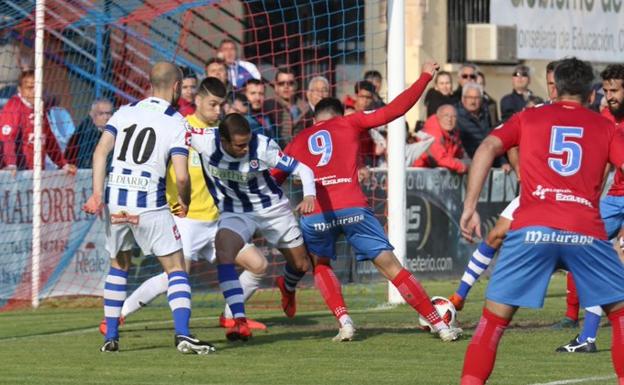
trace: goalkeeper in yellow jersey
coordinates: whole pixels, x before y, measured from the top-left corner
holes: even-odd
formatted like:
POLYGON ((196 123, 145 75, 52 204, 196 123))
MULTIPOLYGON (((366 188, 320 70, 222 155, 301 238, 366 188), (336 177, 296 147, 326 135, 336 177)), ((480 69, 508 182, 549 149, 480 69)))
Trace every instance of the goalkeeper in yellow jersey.
MULTIPOLYGON (((206 185, 198 153, 189 147, 188 165, 191 182, 191 202, 186 218, 175 217, 175 221, 180 233, 187 272, 189 273, 191 262, 203 258, 212 263, 215 259, 214 239, 217 229, 218 211, 206 185)), ((195 100, 196 112, 186 117, 189 124, 195 129, 200 129, 217 126, 220 113, 226 94, 226 89, 221 81, 213 77, 208 77, 200 83, 195 100)), ((252 244, 247 244, 240 252, 235 261, 245 270, 239 277, 243 291, 244 300, 248 299, 259 287, 268 263, 263 254, 252 244)), ((159 295, 167 292, 168 276, 164 272, 147 280, 126 299, 122 308, 120 320, 122 324, 125 318, 150 302, 159 295)), ((175 213, 180 208, 177 199, 178 195, 173 167, 169 164, 166 185, 166 194, 171 210, 175 213)), ((220 318, 220 327, 231 327, 234 323, 231 311, 226 304, 224 312, 220 318)), ((266 326, 259 322, 248 319, 249 328, 265 330, 266 326)), ((101 333, 106 333, 106 323, 102 321, 100 328, 101 333)))

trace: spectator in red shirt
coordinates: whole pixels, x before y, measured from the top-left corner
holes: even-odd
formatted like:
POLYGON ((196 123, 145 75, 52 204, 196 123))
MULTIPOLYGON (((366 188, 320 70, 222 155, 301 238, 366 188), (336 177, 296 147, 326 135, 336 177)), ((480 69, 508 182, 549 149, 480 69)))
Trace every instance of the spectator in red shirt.
POLYGON ((414 167, 443 167, 460 174, 466 173, 468 169, 467 165, 462 162, 464 153, 459 135, 458 129, 456 129, 457 121, 457 110, 451 105, 446 104, 439 107, 435 115, 430 116, 425 123, 423 131, 435 138, 428 150, 418 159, 413 164, 414 167))
POLYGON ((187 116, 192 114, 196 111, 196 106, 194 102, 197 89, 198 82, 197 75, 188 67, 183 67, 182 69, 183 77, 182 81, 180 98, 178 100, 178 110, 183 116, 187 116))
MULTIPOLYGON (((33 169, 34 161, 34 101, 35 95, 34 88, 35 84, 34 77, 34 71, 29 70, 22 73, 19 80, 18 94, 11 97, 0 113, 0 140, 3 144, 2 161, 5 170, 13 171, 27 169, 33 169)), ((75 173, 75 166, 68 164, 50 127, 46 114, 44 114, 42 133, 42 158, 47 154, 57 166, 71 173, 75 173)), ((44 159, 42 159, 42 165, 44 164, 44 159)))

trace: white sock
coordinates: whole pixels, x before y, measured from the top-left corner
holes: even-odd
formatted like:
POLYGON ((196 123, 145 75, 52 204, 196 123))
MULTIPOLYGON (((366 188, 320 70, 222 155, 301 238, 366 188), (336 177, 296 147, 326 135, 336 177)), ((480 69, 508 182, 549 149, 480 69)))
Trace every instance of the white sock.
POLYGON ((345 315, 340 316, 339 321, 341 329, 345 324, 349 324, 354 325, 354 324, 351 318, 348 314, 343 314, 345 315))
POLYGON ((127 298, 123 305, 121 313, 123 317, 126 317, 140 309, 143 306, 149 303, 161 294, 166 293, 168 289, 168 275, 164 272, 151 278, 144 282, 127 298))
MULTIPOLYGON (((255 292, 260 286, 262 279, 265 275, 258 275, 245 270, 240 274, 239 279, 243 292, 243 302, 247 303, 247 301, 255 292)), ((227 318, 233 318, 232 312, 226 303, 224 311, 224 316, 227 318)))

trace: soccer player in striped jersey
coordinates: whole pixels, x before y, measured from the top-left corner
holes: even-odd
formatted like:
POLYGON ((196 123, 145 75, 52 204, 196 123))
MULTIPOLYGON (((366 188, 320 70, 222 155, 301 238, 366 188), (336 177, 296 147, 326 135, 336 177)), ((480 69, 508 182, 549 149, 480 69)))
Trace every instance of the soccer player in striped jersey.
POLYGON ((146 255, 152 254, 157 257, 168 276, 168 302, 172 311, 175 333, 174 344, 181 353, 207 354, 215 350, 211 344, 197 339, 190 334, 189 323, 191 312, 191 290, 184 262, 179 232, 168 207, 165 191, 167 159, 171 158, 176 175, 179 208, 177 215, 182 217, 186 215, 191 198, 188 171, 188 149, 185 140, 186 124, 183 118, 173 107, 180 94, 182 73, 173 63, 158 62, 151 69, 149 77, 154 96, 121 107, 109 120, 93 155, 93 193, 85 205, 84 211, 94 214, 100 212, 106 203, 107 232, 106 248, 111 258, 111 265, 104 289, 104 310, 107 326, 105 342, 100 351, 105 352, 114 352, 119 350, 118 324, 122 306, 126 297, 126 287, 132 247, 135 241, 146 255), (105 190, 106 159, 112 150, 113 155, 105 190))
MULTIPOLYGON (((206 186, 198 153, 191 148, 189 151, 188 166, 191 183, 191 202, 187 214, 183 219, 175 215, 174 219, 180 233, 185 261, 186 272, 190 273, 191 263, 202 257, 211 263, 215 262, 214 239, 217 228, 218 210, 206 186)), ((208 127, 213 127, 217 124, 226 94, 226 88, 218 78, 208 77, 201 82, 194 99, 195 113, 187 116, 186 119, 193 129, 202 130, 208 127)), ((253 244, 248 244, 241 250, 236 262, 245 270, 240 277, 245 302, 251 297, 259 287, 268 265, 266 258, 253 244)), ((122 308, 120 322, 125 322, 125 318, 153 300, 159 295, 167 292, 168 282, 168 275, 164 272, 145 281, 126 299, 122 308)), ((168 169, 166 193, 170 208, 175 213, 180 210, 177 200, 178 192, 174 167, 170 162, 168 169)), ((227 305, 220 317, 220 327, 233 327, 233 319, 231 311, 227 305)), ((251 329, 266 330, 266 325, 250 319, 248 323, 251 329)), ((106 318, 100 325, 100 332, 106 335, 106 318)))
MULTIPOLYGON (((302 217, 301 226, 305 240, 313 261, 315 283, 330 310, 341 326, 333 341, 350 341, 354 338, 355 329, 342 295, 340 283, 331 268, 330 261, 335 258, 335 243, 338 236, 342 233, 355 251, 358 261, 370 260, 385 278, 394 284, 404 299, 432 325, 434 331, 445 341, 453 341, 461 336, 462 330, 448 325, 440 318, 424 288, 412 274, 402 266, 396 257, 381 225, 368 207, 368 203, 358 182, 358 157, 360 150, 359 136, 370 129, 384 125, 404 114, 417 102, 438 67, 437 63, 425 63, 420 78, 410 87, 385 106, 374 111, 359 112, 345 116, 342 104, 335 98, 323 98, 315 107, 314 125, 301 131, 289 144, 285 151, 314 169, 318 195, 316 209, 311 213, 302 217)), ((275 174, 277 181, 283 180, 285 170, 278 170, 275 174)))
POLYGON ((315 190, 313 173, 309 168, 295 159, 283 154, 275 141, 263 135, 252 133, 248 121, 241 114, 233 113, 225 116, 217 129, 191 130, 190 144, 199 153, 208 188, 220 211, 220 215, 215 243, 218 266, 218 277, 223 294, 234 315, 235 325, 225 331, 229 340, 248 339, 251 335, 245 316, 243 293, 234 265, 240 251, 251 239, 255 231, 259 232, 284 255, 286 262, 284 276, 278 277, 277 283, 282 295, 282 308, 288 317, 293 317, 296 311, 295 290, 297 284, 309 267, 309 260, 300 230, 287 198, 271 176, 269 170, 275 168, 299 175, 302 181, 304 198, 296 209, 302 213, 310 213, 314 208, 315 190))

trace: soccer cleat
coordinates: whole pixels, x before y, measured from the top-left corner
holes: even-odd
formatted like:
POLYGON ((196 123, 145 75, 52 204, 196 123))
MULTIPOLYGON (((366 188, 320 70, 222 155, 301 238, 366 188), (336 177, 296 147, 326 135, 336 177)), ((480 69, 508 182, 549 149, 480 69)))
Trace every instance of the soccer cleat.
POLYGON ((354 325, 350 323, 346 323, 345 325, 340 328, 338 333, 334 338, 333 336, 332 341, 337 342, 343 342, 352 341, 354 337, 356 329, 355 329, 354 325))
POLYGON ((456 293, 454 293, 448 298, 451 303, 453 303, 454 306, 457 311, 463 310, 465 299, 460 296, 456 293))
POLYGON ((459 339, 462 335, 463 334, 463 330, 462 329, 457 327, 449 326, 448 328, 439 330, 438 335, 442 341, 447 342, 455 341, 459 339))
POLYGON ((280 290, 281 294, 281 302, 282 308, 285 314, 289 318, 293 318, 296 313, 296 292, 292 292, 286 289, 285 283, 285 279, 282 275, 276 278, 276 284, 280 290))
POLYGON ((579 325, 578 320, 574 320, 568 317, 564 317, 561 321, 557 323, 552 326, 553 329, 569 329, 578 328, 579 325))
POLYGON ((226 329, 226 338, 230 341, 235 341, 239 340, 246 341, 253 336, 247 322, 247 318, 234 318, 235 323, 234 326, 226 329))
MULTIPOLYGON (((235 318, 229 318, 225 317, 223 313, 219 316, 219 323, 220 327, 225 328, 230 328, 234 327, 235 323, 235 318)), ((247 324, 250 329, 255 330, 261 330, 266 331, 267 327, 264 323, 250 319, 247 319, 247 324)))
POLYGON ((191 335, 187 336, 183 335, 175 335, 174 342, 176 347, 178 351, 184 354, 196 354, 203 355, 208 354, 215 351, 215 347, 208 342, 202 341, 198 339, 191 335))
POLYGON ((574 339, 570 341, 570 343, 561 346, 556 349, 556 352, 565 353, 593 353, 597 352, 597 348, 595 342, 586 341, 582 343, 578 341, 579 334, 574 339))
MULTIPOLYGON (((103 318, 99 326, 99 330, 101 334, 105 336, 107 332, 107 329, 106 318, 103 318)), ((119 326, 123 326, 125 323, 125 318, 124 316, 120 316, 119 321, 119 326)))
POLYGON ((110 339, 112 340, 106 340, 104 344, 100 349, 101 352, 118 352, 119 350, 119 344, 118 340, 110 339))

